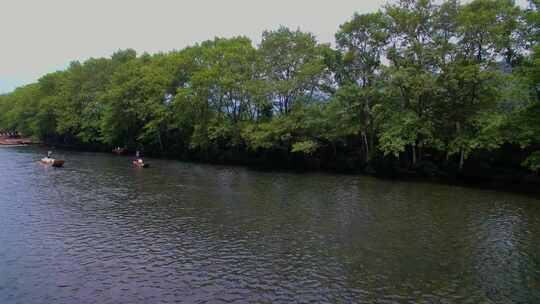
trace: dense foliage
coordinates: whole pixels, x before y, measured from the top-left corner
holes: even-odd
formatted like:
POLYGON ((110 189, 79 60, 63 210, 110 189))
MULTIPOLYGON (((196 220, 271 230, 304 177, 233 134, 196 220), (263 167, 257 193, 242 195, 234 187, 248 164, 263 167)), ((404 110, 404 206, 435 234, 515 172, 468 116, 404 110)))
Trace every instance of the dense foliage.
POLYGON ((512 0, 476 0, 462 4, 454 0, 441 3, 428 0, 400 0, 386 5, 378 12, 354 16, 340 27, 336 35, 336 48, 318 42, 312 34, 283 27, 263 33, 261 43, 257 47, 246 37, 226 39, 219 38, 169 53, 139 56, 132 50, 119 51, 110 58, 73 62, 66 70, 45 75, 36 83, 25 86, 0 97, 0 130, 13 130, 52 143, 106 149, 118 146, 143 150, 148 153, 209 160, 254 161, 332 168, 374 168, 384 162, 412 169, 429 164, 458 171, 473 158, 493 162, 500 160, 511 166, 522 165, 532 170, 540 170, 540 61, 538 0, 531 0, 527 8, 518 7, 512 0))

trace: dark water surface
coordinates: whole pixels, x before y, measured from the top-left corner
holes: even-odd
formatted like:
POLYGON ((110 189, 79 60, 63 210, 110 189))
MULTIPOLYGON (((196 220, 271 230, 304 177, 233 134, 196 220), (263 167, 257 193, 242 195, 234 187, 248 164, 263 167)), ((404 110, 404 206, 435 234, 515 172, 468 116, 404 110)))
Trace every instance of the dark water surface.
POLYGON ((68 161, 63 169, 47 168, 37 163, 43 151, 28 147, 0 148, 0 303, 246 303, 540 303, 540 199, 509 193, 430 184, 383 181, 368 177, 318 174, 266 173, 240 168, 190 164, 175 161, 153 160, 151 169, 131 169, 128 158, 89 153, 57 152, 68 161))

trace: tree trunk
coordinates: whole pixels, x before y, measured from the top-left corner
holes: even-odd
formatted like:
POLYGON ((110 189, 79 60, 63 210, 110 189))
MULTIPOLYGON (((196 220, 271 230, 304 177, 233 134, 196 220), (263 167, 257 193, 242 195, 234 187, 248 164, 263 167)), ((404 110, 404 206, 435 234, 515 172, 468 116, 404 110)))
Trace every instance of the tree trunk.
MULTIPOLYGON (((460 149, 460 158, 459 165, 458 169, 460 173, 461 172, 463 167, 464 159, 464 150, 462 146, 460 149)), ((459 122, 456 122, 456 129, 458 136, 461 134, 461 126, 459 122)))
POLYGON ((477 58, 478 63, 481 63, 482 61, 482 44, 480 43, 478 43, 478 47, 477 58))
POLYGON ((369 146, 371 150, 375 150, 374 143, 374 135, 372 131, 369 137, 369 146))
POLYGON ((365 159, 366 165, 369 161, 370 155, 369 157, 370 150, 368 141, 367 136, 365 132, 362 132, 362 138, 364 142, 365 148, 365 159))
POLYGON ((460 152, 460 157, 459 168, 459 172, 462 172, 463 167, 464 163, 464 149, 461 149, 460 152))
POLYGON ((162 154, 164 149, 162 141, 161 132, 158 131, 158 135, 157 133, 159 146, 160 147, 160 151, 162 154))
POLYGON ((412 164, 414 168, 416 165, 416 160, 417 162, 416 155, 416 144, 412 144, 412 164))

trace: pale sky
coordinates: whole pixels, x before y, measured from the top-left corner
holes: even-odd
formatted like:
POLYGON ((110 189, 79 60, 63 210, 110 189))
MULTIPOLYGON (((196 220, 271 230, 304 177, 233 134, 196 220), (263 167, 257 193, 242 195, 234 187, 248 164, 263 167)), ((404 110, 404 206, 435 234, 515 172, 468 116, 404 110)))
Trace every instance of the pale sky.
POLYGON ((355 12, 363 13, 377 10, 385 1, 380 0, 214 0, 44 0, 0 0, 0 93, 8 92, 21 85, 35 81, 44 74, 65 68, 71 60, 86 60, 91 57, 108 57, 118 49, 133 48, 139 53, 146 52, 152 53, 177 49, 216 37, 248 36, 258 45, 263 29, 275 29, 281 25, 314 33, 321 42, 332 42, 339 25, 350 19, 355 12))

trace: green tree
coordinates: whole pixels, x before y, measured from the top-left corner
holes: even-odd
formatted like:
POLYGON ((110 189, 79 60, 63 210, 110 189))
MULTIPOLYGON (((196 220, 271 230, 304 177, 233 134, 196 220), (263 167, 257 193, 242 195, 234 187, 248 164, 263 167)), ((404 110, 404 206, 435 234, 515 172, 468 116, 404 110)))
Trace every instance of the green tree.
POLYGON ((259 51, 262 57, 264 78, 269 86, 268 95, 274 107, 275 112, 284 115, 290 114, 295 102, 311 100, 318 97, 322 94, 321 89, 325 82, 329 81, 329 70, 325 63, 325 56, 328 46, 318 44, 314 35, 298 30, 294 31, 281 26, 277 31, 264 31, 259 51))

